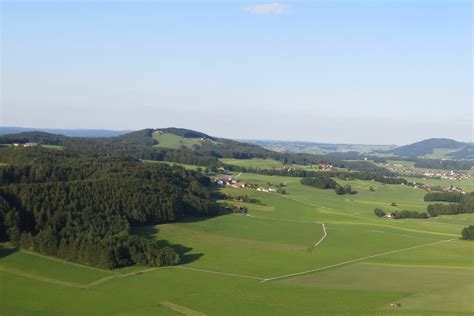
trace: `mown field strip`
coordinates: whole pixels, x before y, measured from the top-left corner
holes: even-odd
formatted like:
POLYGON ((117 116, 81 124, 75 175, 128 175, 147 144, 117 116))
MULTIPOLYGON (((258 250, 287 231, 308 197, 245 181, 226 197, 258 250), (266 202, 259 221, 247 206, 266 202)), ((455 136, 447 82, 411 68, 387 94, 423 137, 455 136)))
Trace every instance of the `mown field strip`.
MULTIPOLYGON (((252 218, 263 219, 273 221, 285 222, 294 223, 315 223, 312 221, 303 221, 297 220, 281 219, 266 217, 258 216, 247 214, 244 215, 252 218)), ((238 214, 237 216, 239 216, 238 214)))
MULTIPOLYGON (((449 236, 454 237, 459 235, 456 234, 446 233, 430 231, 403 227, 392 225, 382 224, 371 222, 353 222, 339 221, 335 221, 329 220, 331 221, 326 221, 327 224, 333 224, 354 225, 365 225, 383 227, 399 230, 428 234, 436 235, 449 236)), ((334 229, 336 228, 328 227, 328 229, 334 229)))
POLYGON ((207 314, 197 311, 191 309, 187 307, 170 302, 166 301, 162 301, 164 302, 160 302, 160 304, 170 309, 183 315, 190 316, 206 316, 207 314))
POLYGON ((315 269, 284 275, 270 278, 266 278, 260 282, 267 282, 297 276, 316 272, 336 267, 348 264, 365 260, 386 255, 397 253, 409 250, 427 246, 445 242, 449 242, 457 239, 451 239, 447 240, 443 240, 431 243, 410 247, 392 251, 386 252, 365 257, 351 260, 331 265, 315 269))
POLYGON ((55 257, 41 254, 36 252, 23 249, 18 250, 20 251, 27 254, 54 261, 64 263, 66 264, 75 266, 88 269, 102 272, 112 274, 117 274, 116 272, 109 270, 97 268, 90 266, 70 261, 55 257))
POLYGON ((274 193, 280 196, 294 201, 299 203, 315 207, 322 209, 327 210, 333 213, 348 216, 359 218, 366 219, 364 216, 341 212, 336 210, 336 209, 324 206, 323 206, 308 202, 299 200, 282 194, 276 193, 274 193))
POLYGON ((134 271, 126 274, 119 275, 120 278, 127 277, 135 275, 140 275, 140 274, 154 271, 160 269, 172 268, 174 266, 166 266, 162 267, 159 267, 151 268, 143 270, 134 271))

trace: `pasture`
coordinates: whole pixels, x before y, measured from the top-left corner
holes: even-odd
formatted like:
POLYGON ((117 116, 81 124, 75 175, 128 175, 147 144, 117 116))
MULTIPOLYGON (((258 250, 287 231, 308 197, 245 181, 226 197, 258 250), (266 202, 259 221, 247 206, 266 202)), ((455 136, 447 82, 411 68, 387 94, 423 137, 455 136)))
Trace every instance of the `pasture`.
POLYGON ((178 149, 182 147, 193 148, 193 146, 198 145, 202 142, 200 138, 187 138, 176 135, 175 134, 154 132, 152 137, 159 142, 155 147, 160 147, 167 148, 178 149))
POLYGON ((472 214, 439 217, 426 220, 417 219, 389 220, 376 217, 373 213, 374 208, 425 210, 427 203, 423 201, 424 191, 398 185, 384 185, 374 182, 337 180, 343 184, 350 184, 357 194, 337 196, 333 190, 323 190, 301 185, 298 178, 242 173, 238 179, 263 186, 284 183, 288 195, 225 187, 220 190, 230 195, 247 195, 260 200, 260 204, 226 201, 248 207, 248 214, 225 214, 211 218, 187 218, 181 222, 136 228, 135 232, 175 248, 183 259, 179 266, 162 268, 136 267, 107 271, 90 268, 22 251, 15 251, 3 246, 0 257, 0 314, 77 315, 89 314, 96 315, 299 315, 303 314, 364 315, 466 315, 474 313, 472 300, 474 279, 474 243, 458 239, 462 228, 474 222, 472 214), (390 303, 401 303, 401 308, 390 307, 390 303), (398 207, 390 207, 391 202, 396 202, 398 207))
POLYGON ((281 168, 285 165, 279 161, 272 159, 262 159, 258 158, 250 159, 241 159, 225 158, 221 158, 220 161, 227 164, 234 165, 242 167, 251 168, 268 169, 277 168, 281 168))

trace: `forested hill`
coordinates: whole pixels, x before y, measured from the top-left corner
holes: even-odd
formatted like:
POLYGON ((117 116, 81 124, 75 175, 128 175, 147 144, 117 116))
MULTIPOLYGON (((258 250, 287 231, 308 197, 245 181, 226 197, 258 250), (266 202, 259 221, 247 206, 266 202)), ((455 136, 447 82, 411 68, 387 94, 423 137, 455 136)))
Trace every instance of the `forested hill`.
POLYGON ((104 157, 94 158, 67 151, 61 151, 42 148, 24 148, 0 147, 0 160, 3 164, 0 168, 0 241, 8 240, 18 246, 80 263, 107 268, 114 268, 137 263, 155 266, 178 264, 179 257, 172 248, 160 248, 155 242, 130 234, 130 227, 138 225, 152 225, 176 220, 186 215, 209 216, 217 214, 218 208, 206 187, 211 180, 199 172, 189 171, 181 167, 162 164, 147 164, 132 158, 104 157))
POLYGON ((63 129, 41 128, 36 128, 14 127, 0 127, 0 135, 19 133, 23 132, 38 131, 44 132, 52 134, 59 134, 72 137, 112 137, 122 135, 131 131, 129 129, 128 131, 122 130, 116 130, 94 129, 63 129))
POLYGON ((391 173, 384 168, 378 167, 369 161, 347 161, 333 155, 319 155, 300 153, 281 153, 269 150, 257 145, 221 138, 214 137, 198 132, 184 129, 172 128, 164 129, 146 129, 122 135, 117 137, 101 138, 68 137, 61 135, 56 135, 40 132, 27 132, 0 136, 0 144, 35 142, 45 144, 63 146, 67 152, 94 157, 124 157, 147 160, 167 161, 198 165, 214 169, 221 165, 218 158, 235 158, 239 159, 268 158, 278 160, 285 164, 316 164, 324 162, 330 163, 336 166, 361 171, 380 172, 387 175, 391 173), (174 135, 185 140, 198 140, 192 147, 179 146, 174 148, 160 147, 160 135, 165 134, 174 135))
POLYGON ((411 157, 419 157, 427 155, 433 154, 435 149, 447 149, 460 150, 468 145, 467 143, 459 142, 451 139, 439 138, 432 138, 417 142, 412 144, 399 147, 387 152, 395 155, 411 157))

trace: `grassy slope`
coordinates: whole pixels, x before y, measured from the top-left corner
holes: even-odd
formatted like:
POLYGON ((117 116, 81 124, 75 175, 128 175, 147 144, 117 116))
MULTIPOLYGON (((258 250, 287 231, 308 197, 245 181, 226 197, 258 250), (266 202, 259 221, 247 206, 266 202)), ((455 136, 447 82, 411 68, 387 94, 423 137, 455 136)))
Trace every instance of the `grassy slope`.
POLYGON ((279 161, 272 159, 261 159, 257 158, 251 159, 241 159, 225 158, 219 159, 224 163, 243 167, 252 168, 259 168, 264 169, 279 168, 283 167, 283 164, 279 161))
POLYGON ((181 163, 173 163, 161 161, 149 160, 141 160, 145 163, 160 163, 172 165, 177 165, 189 170, 196 170, 199 168, 203 169, 203 167, 181 163))
POLYGON ((101 278, 109 276, 112 272, 92 268, 85 266, 76 265, 68 262, 36 254, 23 251, 16 251, 4 245, 0 245, 0 271, 4 271, 14 273, 18 275, 39 275, 45 278, 66 282, 70 282, 76 284, 87 284, 101 278))
MULTIPOLYGON (((40 281, 0 271, 2 302, 0 312, 7 314, 29 313, 48 314, 82 314, 87 311, 93 314, 177 314, 160 302, 169 302, 211 315, 232 314, 309 314, 317 312, 363 314, 390 312, 389 303, 402 302, 402 308, 397 313, 419 313, 474 312, 474 307, 469 299, 474 290, 469 285, 474 283, 474 243, 460 241, 453 241, 399 252, 292 278, 263 283, 256 280, 176 268, 167 268, 128 277, 117 277, 97 286, 86 289, 78 289, 40 281)), ((260 199, 264 205, 246 204, 251 216, 237 215, 225 215, 205 220, 195 220, 158 226, 158 231, 150 227, 139 229, 141 233, 176 247, 182 254, 185 267, 265 278, 322 267, 372 255, 458 237, 461 228, 474 221, 473 215, 443 216, 428 220, 383 220, 372 215, 374 207, 390 208, 389 204, 395 200, 400 208, 423 210, 427 204, 423 199, 423 191, 396 185, 383 185, 373 182, 349 181, 357 195, 337 196, 333 190, 321 190, 301 185, 298 178, 275 177, 252 174, 243 174, 238 178, 250 183, 287 183, 288 197, 246 189, 224 188, 228 194, 246 194, 260 199), (314 221, 326 223, 328 236, 317 248, 311 247, 323 235, 322 226, 314 221), (369 186, 377 187, 375 192, 370 192, 369 186)), ((79 274, 68 269, 85 269, 77 266, 57 267, 58 275, 52 275, 46 266, 35 266, 33 273, 61 278, 62 274, 78 282, 88 282, 103 275, 83 279, 69 276, 79 274)), ((20 266, 27 265, 28 259, 9 256, 0 257, 0 266, 11 260, 20 266)), ((135 268, 119 272, 133 271, 135 268)))
POLYGON ((199 145, 201 142, 200 138, 187 138, 172 134, 166 133, 161 134, 157 132, 153 132, 153 138, 160 142, 154 146, 159 147, 179 149, 183 146, 189 148, 193 148, 194 145, 199 145))

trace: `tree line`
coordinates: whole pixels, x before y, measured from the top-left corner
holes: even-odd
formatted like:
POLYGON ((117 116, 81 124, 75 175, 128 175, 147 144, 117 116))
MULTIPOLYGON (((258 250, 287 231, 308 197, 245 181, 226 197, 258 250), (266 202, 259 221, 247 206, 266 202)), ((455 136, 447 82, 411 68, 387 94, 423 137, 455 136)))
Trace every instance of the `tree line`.
POLYGON ((388 212, 380 208, 375 208, 374 210, 374 214, 379 217, 382 217, 389 213, 392 217, 392 218, 396 219, 413 218, 424 219, 428 218, 428 214, 425 212, 421 212, 410 210, 406 210, 388 211, 388 212))
POLYGON ((424 195, 424 200, 428 201, 449 202, 449 204, 435 203, 427 206, 427 212, 422 212, 403 210, 401 211, 387 212, 377 207, 374 211, 375 215, 381 217, 387 214, 391 214, 393 218, 397 219, 404 218, 422 218, 435 217, 439 215, 455 215, 465 213, 474 213, 474 192, 464 194, 457 192, 431 192, 424 195))
POLYGON ((435 217, 439 215, 454 215, 466 213, 474 213, 474 192, 463 194, 456 192, 433 192, 425 195, 425 201, 437 201, 450 202, 449 204, 435 203, 427 206, 427 211, 431 217, 435 217))
POLYGON ((300 180, 301 184, 310 186, 322 189, 334 189, 337 195, 351 194, 353 193, 350 185, 346 185, 342 186, 325 174, 320 172, 318 176, 314 177, 305 177, 300 180))

